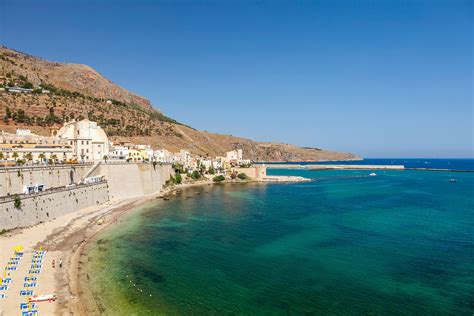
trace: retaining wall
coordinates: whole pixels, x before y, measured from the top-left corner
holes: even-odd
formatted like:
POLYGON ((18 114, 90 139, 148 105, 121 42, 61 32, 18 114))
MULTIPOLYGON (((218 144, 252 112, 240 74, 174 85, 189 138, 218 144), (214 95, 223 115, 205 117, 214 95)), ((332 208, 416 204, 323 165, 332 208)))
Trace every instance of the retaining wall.
POLYGON ((60 166, 23 167, 9 168, 0 168, 0 196, 3 196, 23 193, 23 185, 45 184, 47 189, 52 188, 63 187, 72 183, 78 183, 85 174, 93 165, 62 165, 60 166))
POLYGON ((104 175, 106 178, 109 185, 109 189, 110 199, 118 199, 142 196, 158 192, 162 189, 167 180, 169 180, 171 175, 174 175, 174 171, 170 165, 158 165, 154 166, 148 163, 145 164, 141 163, 120 163, 114 164, 109 163, 105 164, 102 164, 94 171, 92 175, 104 175))
POLYGON ((42 193, 37 195, 20 195, 21 202, 22 206, 18 209, 14 207, 14 196, 8 197, 0 199, 0 230, 34 225, 62 215, 95 205, 101 204, 109 200, 108 185, 104 182, 101 183, 77 186, 76 187, 64 188, 42 193))

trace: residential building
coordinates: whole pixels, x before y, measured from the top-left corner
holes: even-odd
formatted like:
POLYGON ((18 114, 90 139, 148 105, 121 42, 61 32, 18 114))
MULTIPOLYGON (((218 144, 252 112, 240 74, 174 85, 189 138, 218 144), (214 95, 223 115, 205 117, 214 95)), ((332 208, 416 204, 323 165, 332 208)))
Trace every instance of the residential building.
POLYGON ((0 135, 0 151, 2 154, 4 161, 14 161, 19 159, 35 163, 47 161, 51 159, 57 162, 63 162, 73 160, 73 150, 69 143, 65 140, 56 138, 37 135, 26 129, 17 129, 16 134, 8 133, 2 131, 0 135))

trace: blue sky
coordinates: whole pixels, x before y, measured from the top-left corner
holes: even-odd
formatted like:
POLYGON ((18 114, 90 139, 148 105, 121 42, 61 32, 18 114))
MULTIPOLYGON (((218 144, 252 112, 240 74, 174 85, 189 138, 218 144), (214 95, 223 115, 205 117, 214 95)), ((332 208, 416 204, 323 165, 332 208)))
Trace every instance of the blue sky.
POLYGON ((473 6, 471 1, 238 1, 22 1, 0 0, 0 42, 6 46, 51 60, 88 64, 116 83, 150 99, 154 106, 173 118, 199 129, 267 141, 274 141, 352 152, 368 157, 473 157, 473 6))

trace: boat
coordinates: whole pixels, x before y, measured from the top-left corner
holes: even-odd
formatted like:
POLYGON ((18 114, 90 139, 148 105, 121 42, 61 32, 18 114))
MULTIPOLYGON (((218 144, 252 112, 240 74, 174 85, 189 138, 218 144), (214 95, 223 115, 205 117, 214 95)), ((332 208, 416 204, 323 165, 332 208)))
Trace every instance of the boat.
POLYGON ((374 173, 370 173, 369 176, 377 176, 377 174, 373 172, 374 173))
POLYGON ((457 182, 457 180, 452 178, 451 180, 450 178, 450 182, 457 182))
POLYGON ((46 302, 44 301, 52 302, 56 301, 57 298, 56 295, 52 294, 48 294, 50 295, 35 295, 28 298, 28 302, 46 302))

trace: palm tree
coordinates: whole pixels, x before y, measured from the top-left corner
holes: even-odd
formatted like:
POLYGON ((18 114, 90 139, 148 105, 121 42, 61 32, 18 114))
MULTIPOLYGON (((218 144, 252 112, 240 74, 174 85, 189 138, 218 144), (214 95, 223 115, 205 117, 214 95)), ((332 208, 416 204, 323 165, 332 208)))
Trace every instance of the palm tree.
POLYGON ((29 153, 26 153, 24 157, 26 160, 31 161, 33 158, 33 156, 31 152, 27 152, 29 153))
POLYGON ((17 152, 13 152, 12 157, 13 159, 14 157, 15 162, 17 160, 19 156, 17 152))
POLYGON ((39 158, 41 162, 45 162, 44 161, 46 157, 44 153, 40 153, 42 154, 39 154, 38 158, 39 158))
POLYGON ((50 160, 51 158, 55 164, 57 160, 57 155, 55 154, 54 154, 50 156, 50 160))
POLYGON ((106 163, 108 159, 108 157, 109 156, 105 155, 103 157, 104 162, 106 163))

